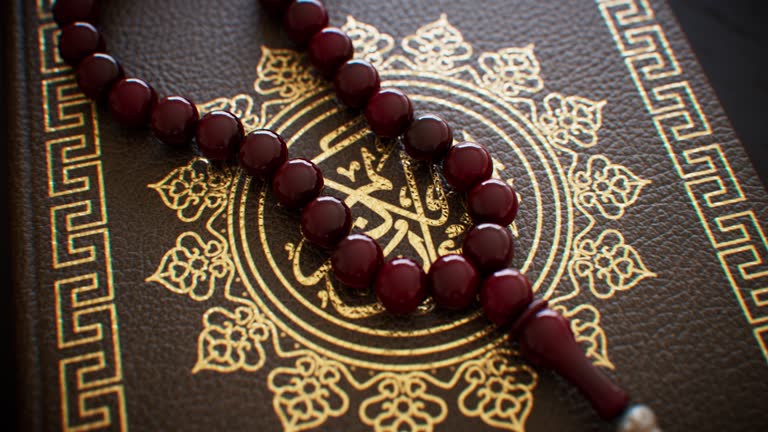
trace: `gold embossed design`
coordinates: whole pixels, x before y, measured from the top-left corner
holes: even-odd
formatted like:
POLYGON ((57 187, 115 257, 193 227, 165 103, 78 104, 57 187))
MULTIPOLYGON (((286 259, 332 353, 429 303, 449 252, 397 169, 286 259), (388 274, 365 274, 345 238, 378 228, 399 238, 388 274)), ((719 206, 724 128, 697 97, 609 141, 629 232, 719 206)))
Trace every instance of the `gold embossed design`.
POLYGON ((467 385, 459 396, 459 407, 463 414, 470 417, 479 417, 487 424, 497 428, 520 432, 525 431, 525 422, 533 405, 533 396, 532 391, 537 379, 536 372, 528 366, 511 364, 508 359, 509 353, 500 350, 489 354, 482 358, 468 363, 464 371, 463 378, 467 385))
POLYGON ((378 67, 383 63, 385 57, 394 47, 394 40, 392 36, 378 31, 375 27, 357 20, 353 16, 348 16, 346 22, 341 28, 352 40, 355 51, 354 57, 364 59, 378 67))
MULTIPOLYGON (((334 429, 336 418, 356 414, 363 425, 376 430, 436 430, 456 412, 491 427, 522 431, 534 405, 533 391, 539 377, 487 323, 453 339, 436 343, 441 334, 475 324, 478 313, 431 327, 402 331, 368 324, 382 316, 380 304, 349 296, 329 275, 329 264, 298 236, 282 231, 273 246, 268 245, 276 225, 284 224, 285 215, 267 203, 268 189, 229 169, 220 179, 202 158, 194 160, 150 186, 183 223, 204 223, 204 230, 183 232, 149 280, 163 284, 156 275, 179 281, 194 276, 206 302, 222 297, 228 305, 208 308, 199 334, 196 373, 244 371, 262 373, 267 358, 276 365, 266 376, 276 415, 285 430, 334 429), (210 286, 207 282, 225 273, 210 273, 214 257, 235 267, 210 286), (428 345, 399 348, 410 337, 428 339, 428 345), (478 344, 479 348, 442 357, 465 344, 478 344), (437 361, 402 363, 417 356, 433 356, 437 361)), ((582 153, 598 147, 604 101, 549 92, 541 94, 545 84, 532 45, 480 54, 472 63, 472 47, 444 15, 403 39, 397 54, 393 37, 349 16, 344 27, 351 35, 357 54, 377 64, 384 80, 411 90, 414 102, 435 104, 461 114, 496 136, 516 159, 494 159, 494 176, 519 187, 524 216, 511 227, 514 234, 535 232, 523 270, 532 265, 531 256, 540 249, 546 252, 536 262, 535 291, 570 319, 573 332, 595 364, 611 369, 607 333, 601 328, 599 302, 654 276, 644 265, 637 249, 625 241, 618 222, 639 199, 647 182, 607 157, 582 153), (545 217, 556 225, 551 239, 539 235, 545 217), (526 150, 535 155, 535 161, 527 160, 526 150), (479 113, 467 106, 483 106, 479 113)), ((381 240, 387 255, 406 249, 427 264, 439 255, 460 250, 461 235, 470 223, 464 208, 451 208, 452 197, 436 170, 425 170, 389 142, 372 138, 361 118, 349 118, 333 104, 328 86, 312 78, 304 58, 296 52, 263 47, 254 85, 258 98, 245 94, 204 102, 199 110, 231 109, 250 119, 248 127, 269 127, 288 137, 291 149, 325 167, 327 192, 341 196, 356 213, 355 228, 381 240)), ((188 295, 195 291, 179 283, 168 290, 188 295)))
POLYGON ((337 417, 347 412, 349 405, 349 398, 344 390, 339 387, 342 376, 343 366, 337 362, 323 359, 313 354, 308 354, 296 360, 294 367, 279 367, 272 370, 269 375, 268 381, 270 389, 275 393, 273 404, 274 408, 286 430, 295 431, 307 430, 323 424, 330 417, 337 417))
POLYGON ((620 165, 611 163, 607 157, 600 155, 591 156, 585 169, 577 172, 572 180, 574 191, 578 204, 587 209, 595 208, 605 217, 611 219, 619 219, 624 215, 625 209, 636 201, 643 187, 651 182, 639 178, 628 169, 620 165))
POLYGON ((417 374, 384 374, 377 384, 378 394, 365 400, 361 405, 359 411, 363 423, 373 427, 376 431, 387 432, 398 432, 404 430, 419 432, 430 432, 435 429, 435 425, 441 422, 446 418, 448 410, 446 403, 440 398, 429 393, 428 383, 417 374))
POLYGON ((403 39, 402 45, 405 52, 410 55, 415 69, 442 72, 449 72, 456 68, 458 64, 470 59, 472 55, 472 46, 465 42, 460 31, 449 23, 446 15, 442 14, 438 20, 422 27, 413 35, 408 36, 403 39))
MULTIPOLYGON (((39 292, 41 302, 47 302, 51 294, 55 317, 40 317, 55 322, 55 349, 46 361, 51 362, 58 379, 58 412, 61 431, 128 430, 128 424, 120 335, 120 324, 113 271, 109 221, 105 197, 103 168, 97 109, 78 89, 71 68, 60 59, 57 45, 59 32, 50 15, 51 1, 35 1, 39 20, 37 31, 43 119, 41 131, 44 143, 48 191, 44 201, 47 206, 50 234, 50 274, 53 280, 46 290, 39 292)), ((45 254, 40 253, 43 267, 45 254)))
POLYGON ((274 333, 274 327, 255 306, 249 305, 237 307, 231 311, 221 307, 214 307, 205 312, 203 319, 203 330, 198 338, 198 361, 192 371, 194 373, 204 370, 209 370, 226 373, 241 370, 252 372, 259 370, 264 364, 267 359, 263 345, 274 333))
POLYGON ((511 98, 521 93, 534 93, 542 90, 544 83, 540 76, 541 70, 539 62, 534 53, 534 44, 521 48, 506 48, 494 53, 483 53, 479 58, 479 64, 483 74, 481 79, 486 88, 506 98, 511 98))
POLYGON ((768 245, 765 234, 764 222, 759 221, 752 204, 744 192, 717 137, 699 103, 694 90, 688 81, 650 4, 645 0, 597 0, 597 6, 631 75, 636 87, 679 176, 684 182, 686 191, 717 256, 748 324, 752 327, 759 347, 768 363, 768 341, 765 329, 768 322, 768 303, 763 296, 768 279, 768 245))
POLYGON ((559 147, 566 147, 571 143, 584 148, 593 147, 597 142, 597 132, 602 124, 602 117, 601 112, 605 102, 595 102, 583 97, 573 96, 564 96, 558 93, 554 93, 546 96, 544 100, 545 112, 539 119, 539 127, 553 145, 559 147))

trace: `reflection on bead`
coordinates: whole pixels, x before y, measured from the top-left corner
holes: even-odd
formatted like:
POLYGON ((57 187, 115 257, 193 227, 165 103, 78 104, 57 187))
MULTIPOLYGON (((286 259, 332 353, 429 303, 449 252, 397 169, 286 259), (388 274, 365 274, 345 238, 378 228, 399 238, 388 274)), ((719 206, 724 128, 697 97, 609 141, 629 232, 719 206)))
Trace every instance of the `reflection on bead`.
POLYGON ((511 233, 508 228, 496 224, 485 223, 476 226, 470 229, 465 236, 463 247, 463 254, 473 262, 479 271, 483 274, 489 274, 507 267, 511 262, 514 256, 514 241, 511 233))
POLYGON ((149 120, 152 109, 157 101, 157 95, 155 91, 149 84, 142 80, 135 78, 127 78, 117 82, 111 87, 108 103, 110 112, 116 121, 127 127, 139 127, 146 126, 149 120))
POLYGON ((350 231, 352 223, 352 218, 350 209, 344 202, 333 197, 318 197, 311 201, 303 208, 301 218, 301 231, 305 238, 311 243, 322 248, 329 249, 333 247, 348 235, 350 231))
POLYGON ((372 282, 383 262, 383 253, 381 248, 375 240, 365 234, 352 234, 339 243, 331 257, 332 270, 337 279, 349 287, 360 289, 368 288, 372 282))
POLYGON ((351 40, 347 34, 338 28, 328 27, 315 34, 310 40, 308 50, 308 55, 311 63, 321 74, 328 78, 333 77, 339 67, 351 59, 354 53, 354 48, 351 40))
POLYGON ((519 271, 514 269, 504 269, 494 273, 485 280, 480 291, 480 300, 486 317, 497 325, 504 325, 512 323, 527 307, 533 300, 532 286, 528 278, 519 271))
POLYGON ((486 148, 482 145, 470 142, 463 142, 457 144, 450 148, 443 162, 443 175, 450 186, 455 190, 459 192, 465 192, 471 189, 479 183, 491 177, 493 166, 492 160, 490 155, 486 148))
POLYGON ((428 274, 429 289, 438 306, 448 309, 459 310, 464 309, 473 304, 476 298, 478 287, 480 281, 479 274, 472 263, 463 256, 455 253, 438 258, 430 267, 428 274))
POLYGON ((381 89, 372 96, 369 100, 364 111, 365 116, 371 129, 376 135, 386 138, 394 138, 404 133, 413 120, 413 106, 408 96, 398 89, 390 88, 381 89))
POLYGON ((197 123, 199 119, 199 114, 195 105, 189 100, 180 96, 169 96, 160 100, 153 109, 151 114, 150 123, 153 133, 159 140, 168 145, 175 146, 180 146, 189 144, 194 136, 197 123))
POLYGON ((453 134, 451 129, 447 122, 441 118, 433 114, 426 114, 420 116, 414 120, 408 128, 403 138, 404 147, 409 156, 417 160, 424 161, 438 160, 442 158, 451 146, 453 139, 453 134))
POLYGON ((364 60, 350 60, 341 66, 337 72, 334 79, 334 85, 337 96, 342 103, 353 108, 362 108, 373 94, 379 90, 380 86, 380 77, 375 67, 370 63, 364 60))
POLYGON ((63 27, 59 40, 59 55, 65 62, 72 66, 77 66, 82 59, 96 52, 104 52, 106 47, 103 37, 100 33, 92 24, 84 22, 76 22, 63 27))
POLYGON ((288 152, 286 144, 282 137, 271 130, 261 129, 252 132, 245 136, 240 147, 239 160, 241 167, 250 175, 262 180, 266 180, 273 176, 277 169, 287 160, 288 152))
POLYGON ((389 313, 400 314, 406 314, 414 312, 426 297, 427 293, 427 283, 426 276, 421 266, 413 260, 406 258, 395 258, 384 264, 379 271, 376 278, 375 287, 376 296, 389 313))
POLYGON ((300 208, 319 195, 324 185, 323 175, 319 168, 313 163, 305 159, 298 158, 294 159, 290 159, 281 165, 273 177, 272 189, 277 199, 281 204, 290 209, 296 209, 300 208))
POLYGON ((509 185, 498 179, 490 179, 482 182, 473 188, 469 193, 467 199, 468 212, 475 223, 481 223, 486 222, 506 226, 512 223, 516 217, 519 205, 517 195, 509 185))
POLYGON ((111 56, 101 53, 94 53, 81 61, 76 70, 76 80, 81 91, 89 98, 102 103, 107 97, 112 85, 119 80, 123 78, 124 74, 123 70, 119 63, 111 56))
POLYGON ((321 1, 317 0, 295 0, 288 8, 285 13, 283 20, 284 27, 290 39, 299 46, 303 46, 307 44, 314 35, 328 25, 329 19, 326 9, 321 1))
POLYGON ((227 111, 212 111, 201 118, 198 123, 195 136, 197 145, 204 157, 212 161, 221 161, 234 160, 238 153, 239 147, 244 135, 244 129, 238 117, 227 111))

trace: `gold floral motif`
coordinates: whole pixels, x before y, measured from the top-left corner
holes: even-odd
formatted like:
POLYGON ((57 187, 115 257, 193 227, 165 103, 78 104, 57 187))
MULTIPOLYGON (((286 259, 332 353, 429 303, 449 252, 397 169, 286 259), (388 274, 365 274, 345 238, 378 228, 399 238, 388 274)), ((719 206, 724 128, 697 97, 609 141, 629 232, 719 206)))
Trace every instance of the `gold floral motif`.
POLYGON ((533 406, 533 389, 537 381, 538 377, 535 371, 526 365, 512 365, 509 361, 510 353, 497 351, 489 354, 485 357, 471 362, 464 371, 463 378, 468 385, 461 393, 458 400, 460 409, 464 415, 471 417, 478 417, 485 423, 493 427, 519 432, 524 432, 526 421, 533 406))
POLYGON ((443 73, 451 71, 460 63, 470 59, 472 55, 472 46, 464 41, 463 37, 459 30, 449 23, 446 15, 442 14, 438 20, 419 28, 415 34, 404 38, 402 45, 405 52, 411 55, 417 69, 443 73))
POLYGON ((299 431, 314 428, 326 422, 329 417, 337 417, 347 412, 349 404, 349 399, 345 391, 338 386, 341 379, 343 366, 337 362, 321 358, 314 354, 307 354, 296 361, 295 366, 291 368, 283 367, 276 368, 271 371, 268 378, 269 389, 274 392, 273 406, 283 425, 285 431, 299 431))
POLYGON ((355 58, 361 58, 378 67, 383 63, 385 57, 394 47, 394 40, 392 36, 386 33, 382 33, 375 27, 357 20, 353 16, 348 16, 346 23, 341 27, 352 40, 355 51, 355 58))
POLYGON ((435 425, 443 421, 447 417, 448 408, 445 402, 439 397, 428 393, 428 383, 417 374, 383 374, 383 379, 377 384, 378 394, 367 399, 361 404, 359 411, 360 417, 364 424, 371 426, 378 432, 399 432, 405 430, 413 432, 430 432, 435 430, 435 425))
POLYGON ((272 49, 262 45, 262 55, 257 68, 257 78, 254 84, 255 90, 262 95, 276 95, 281 99, 287 101, 294 100, 304 94, 323 85, 322 81, 311 73, 308 65, 303 62, 303 58, 298 52, 286 49, 272 49))
POLYGON ((226 244, 217 240, 203 241, 199 234, 192 232, 186 232, 179 236, 174 247, 164 255, 155 273, 146 279, 147 282, 156 282, 175 293, 187 295, 194 300, 201 301, 209 299, 213 294, 217 286, 229 286, 234 276, 234 266, 230 258, 226 244))
POLYGON ((595 307, 589 304, 582 304, 569 309, 562 305, 557 305, 551 306, 569 320, 571 328, 576 340, 585 351, 586 356, 592 360, 593 364, 610 369, 614 369, 614 366, 608 357, 607 344, 605 333, 600 324, 600 313, 595 307))
POLYGON ((198 106, 201 115, 216 110, 220 110, 229 111, 240 118, 246 132, 260 127, 262 123, 258 115, 255 114, 253 98, 249 95, 245 94, 240 94, 230 98, 218 98, 198 106))
POLYGON ((565 147, 572 142, 581 148, 588 148, 594 146, 597 142, 597 132, 602 124, 602 118, 601 111, 606 102, 604 101, 596 102, 579 96, 564 96, 558 93, 553 93, 546 96, 544 100, 545 113, 539 117, 538 126, 552 144, 557 147, 565 147))
POLYGON ((634 247, 626 244, 623 235, 618 231, 609 229, 602 232, 597 239, 584 239, 578 245, 574 259, 570 263, 571 270, 578 280, 585 280, 595 296, 602 299, 610 298, 616 291, 624 291, 632 288, 641 280, 648 277, 655 277, 655 274, 648 270, 634 247))
POLYGON ((264 365, 266 358, 264 349, 262 345, 274 332, 273 325, 253 306, 237 306, 232 312, 222 307, 214 307, 205 312, 203 319, 203 330, 198 338, 198 360, 192 372, 196 373, 202 370, 208 370, 225 373, 240 370, 251 372, 258 370, 264 365))
POLYGON ((576 172, 571 181, 577 203, 585 208, 596 208, 604 217, 615 220, 620 218, 624 215, 625 209, 636 201, 643 187, 651 182, 639 178, 628 169, 623 166, 611 163, 609 159, 601 155, 591 156, 584 170, 576 172))
POLYGON ((479 60, 480 67, 484 73, 481 78, 483 85, 489 90, 504 97, 509 98, 516 96, 521 92, 534 93, 543 89, 543 81, 540 77, 541 67, 534 53, 534 44, 521 48, 506 48, 494 53, 484 53, 480 55, 479 60))
POLYGON ((226 203, 228 190, 232 180, 232 171, 228 168, 221 169, 213 167, 202 158, 194 158, 185 166, 175 169, 159 182, 154 184, 150 184, 149 188, 154 189, 160 196, 164 204, 169 208, 176 211, 179 219, 185 222, 191 222, 197 220, 205 210, 220 209, 226 203))

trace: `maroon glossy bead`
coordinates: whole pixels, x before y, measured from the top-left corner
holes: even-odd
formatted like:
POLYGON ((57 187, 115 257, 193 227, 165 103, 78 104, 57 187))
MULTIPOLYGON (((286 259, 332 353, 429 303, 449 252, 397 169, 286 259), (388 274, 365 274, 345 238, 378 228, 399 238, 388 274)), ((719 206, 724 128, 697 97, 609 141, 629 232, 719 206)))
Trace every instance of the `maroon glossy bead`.
POLYGON ((489 223, 485 223, 473 227, 466 233, 463 245, 463 254, 474 263, 477 269, 483 274, 488 274, 500 270, 509 266, 514 256, 514 241, 511 233, 507 227, 489 223))
POLYGON ((162 99, 156 104, 152 110, 150 121, 150 125, 155 136, 161 141, 166 144, 174 146, 180 146, 190 143, 195 133, 197 123, 199 119, 199 114, 195 105, 189 100, 180 96, 169 96, 162 99))
POLYGON ((419 264, 408 258, 395 258, 385 263, 379 270, 375 283, 375 291, 377 297, 387 311, 396 314, 406 314, 414 312, 426 297, 427 293, 427 282, 425 273, 419 264))
POLYGON ((282 137, 273 131, 265 129, 261 129, 252 132, 246 135, 240 146, 239 159, 241 167, 250 175, 263 180, 269 179, 283 163, 287 160, 288 152, 286 144, 282 137))
POLYGON ((524 324, 519 335, 519 340, 521 351, 525 358, 536 366, 552 369, 576 386, 590 401, 600 416, 608 420, 616 419, 627 408, 629 401, 629 396, 624 390, 612 381, 586 357, 582 349, 575 340, 568 321, 557 312, 548 308, 540 310, 524 324))
POLYGON ((138 127, 145 126, 149 120, 152 109, 157 101, 157 95, 155 91, 149 84, 142 80, 134 78, 127 78, 119 81, 114 84, 111 89, 108 101, 110 113, 121 124, 128 127, 138 127))
POLYGON ((197 144, 203 156, 212 161, 220 161, 233 160, 238 153, 239 146, 244 136, 244 129, 238 117, 231 113, 226 111, 213 111, 203 116, 198 122, 195 136, 197 144))
POLYGON ((352 217, 350 209, 344 202, 333 197, 318 197, 311 201, 303 208, 301 218, 301 230, 305 238, 313 244, 322 248, 330 249, 336 245, 350 233, 352 222, 352 217))
POLYGON ((280 166, 274 176, 272 186, 273 192, 280 203, 286 207, 293 209, 300 208, 319 195, 324 185, 323 175, 320 169, 314 163, 305 159, 297 158, 288 160, 280 166))
POLYGON ((490 154, 484 146, 471 142, 462 142, 451 147, 448 151, 443 162, 443 175, 450 186, 456 191, 463 192, 470 190, 479 183, 490 178, 492 174, 493 164, 490 154))
POLYGON ((369 125, 374 133, 380 137, 389 138, 394 138, 404 133, 413 120, 413 107, 411 102, 407 95, 397 89, 391 88, 387 88, 378 90, 368 101, 364 113, 369 125))
POLYGON ((362 290, 370 286, 383 262, 383 253, 381 248, 375 240, 365 234, 352 234, 341 241, 336 248, 331 257, 331 263, 334 274, 339 281, 345 285, 362 290))
POLYGON ((94 24, 98 22, 100 11, 99 0, 56 0, 52 8, 53 17, 58 26, 62 28, 68 24, 79 21, 94 24))
POLYGON ((493 223, 504 226, 511 224, 516 217, 519 205, 517 195, 513 189, 503 181, 496 179, 487 179, 476 186, 468 193, 467 204, 469 213, 475 223, 482 223, 484 222, 493 223))
POLYGON ((283 14, 286 10, 293 0, 260 0, 262 7, 270 14, 274 16, 279 16, 283 14))
POLYGON ((315 34, 327 26, 329 21, 327 10, 321 1, 317 0, 295 0, 286 10, 283 20, 284 27, 290 39, 298 45, 302 46, 306 45, 315 34))
POLYGON ((516 269, 504 269, 494 273, 485 280, 480 290, 480 302, 487 318, 498 325, 504 325, 512 323, 528 306, 533 300, 532 284, 526 276, 516 269))
POLYGON ((101 102, 106 99, 113 84, 124 77, 124 71, 118 62, 111 56, 101 53, 94 53, 82 60, 78 66, 76 72, 76 79, 79 87, 84 94, 91 99, 101 102))
POLYGON ((453 139, 453 133, 451 128, 445 120, 433 114, 425 114, 415 119, 408 128, 404 136, 403 142, 405 150, 412 158, 422 161, 438 160, 442 158, 451 146, 453 139))
POLYGON ((480 280, 479 274, 472 263, 463 256, 458 254, 452 254, 440 257, 431 265, 428 275, 428 280, 430 291, 437 305, 447 309, 459 310, 467 308, 475 301, 480 280))
POLYGON ((329 27, 322 30, 313 36, 309 42, 308 53, 311 64, 323 75, 329 78, 334 75, 341 65, 352 59, 354 52, 354 48, 351 40, 347 34, 338 28, 329 27))
POLYGON ((370 98, 374 94, 380 89, 380 77, 376 68, 370 63, 364 60, 350 60, 341 66, 337 72, 334 79, 334 84, 337 96, 341 102, 350 107, 355 108, 362 108, 370 98))
POLYGON ((59 40, 59 55, 66 63, 72 66, 76 66, 81 60, 90 55, 97 52, 104 52, 106 47, 105 42, 101 34, 92 24, 85 22, 75 22, 64 27, 61 32, 59 40))

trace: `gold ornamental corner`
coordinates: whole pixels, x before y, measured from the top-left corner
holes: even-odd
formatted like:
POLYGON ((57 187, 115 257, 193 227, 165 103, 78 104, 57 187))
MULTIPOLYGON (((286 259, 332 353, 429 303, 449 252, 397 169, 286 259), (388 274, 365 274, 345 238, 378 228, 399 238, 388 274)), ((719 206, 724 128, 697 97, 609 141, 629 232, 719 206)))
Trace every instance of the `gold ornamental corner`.
MULTIPOLYGON (((475 312, 432 320, 424 313, 414 318, 414 329, 391 327, 380 306, 369 298, 353 298, 329 276, 329 265, 285 223, 286 216, 265 197, 270 193, 235 169, 214 168, 203 159, 194 158, 149 186, 165 207, 176 213, 181 231, 147 280, 190 300, 212 304, 203 317, 192 373, 244 371, 261 374, 273 395, 272 406, 284 429, 296 431, 321 427, 342 416, 356 416, 361 425, 380 431, 433 431, 454 412, 496 428, 523 432, 532 409, 538 374, 475 312), (381 343, 397 337, 407 349, 381 343)), ((595 364, 611 369, 608 336, 601 326, 601 304, 655 276, 621 228, 621 219, 639 199, 649 182, 599 151, 605 101, 548 90, 533 44, 478 54, 444 15, 400 40, 350 16, 342 28, 352 37, 357 55, 378 66, 384 83, 411 88, 415 102, 462 117, 458 133, 467 141, 480 134, 494 140, 494 176, 515 185, 521 196, 521 215, 511 229, 526 249, 515 263, 535 279, 534 290, 569 319, 574 333, 595 364)), ((202 112, 225 108, 239 116, 248 130, 267 127, 289 136, 289 147, 325 167, 327 189, 358 210, 354 228, 377 238, 388 253, 409 253, 427 263, 442 255, 460 250, 459 239, 470 221, 436 171, 408 159, 393 142, 376 140, 361 121, 335 104, 327 83, 313 75, 303 56, 294 51, 263 46, 252 93, 218 98, 199 106, 202 112)))

